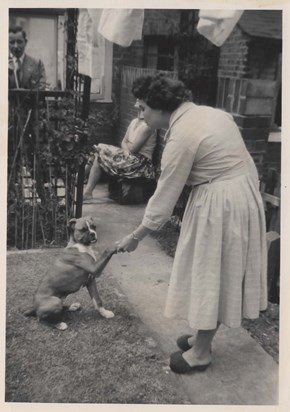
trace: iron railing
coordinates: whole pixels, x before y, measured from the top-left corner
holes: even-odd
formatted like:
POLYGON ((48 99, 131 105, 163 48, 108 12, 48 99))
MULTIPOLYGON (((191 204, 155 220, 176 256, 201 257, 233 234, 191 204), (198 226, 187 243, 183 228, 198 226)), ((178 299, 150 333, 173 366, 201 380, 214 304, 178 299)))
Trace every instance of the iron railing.
POLYGON ((8 248, 26 249, 44 246, 61 245, 67 241, 67 222, 72 216, 76 216, 76 209, 81 210, 82 199, 77 195, 77 187, 81 193, 83 188, 83 174, 78 172, 85 167, 86 157, 86 125, 77 112, 77 106, 74 96, 67 92, 55 91, 9 90, 8 163, 7 236, 7 244, 8 248))

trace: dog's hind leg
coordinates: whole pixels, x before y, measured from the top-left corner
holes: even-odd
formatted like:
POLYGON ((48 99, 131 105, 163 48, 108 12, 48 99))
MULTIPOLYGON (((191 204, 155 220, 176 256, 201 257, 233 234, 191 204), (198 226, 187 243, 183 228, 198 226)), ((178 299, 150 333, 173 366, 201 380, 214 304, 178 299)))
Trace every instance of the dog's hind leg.
POLYGON ((66 330, 68 327, 66 323, 62 321, 63 316, 64 312, 64 308, 61 299, 55 297, 51 297, 43 301, 39 306, 37 312, 37 316, 38 320, 43 322, 59 330, 66 330))
POLYGON ((57 323, 53 325, 55 328, 62 331, 67 329, 68 327, 68 325, 64 322, 59 322, 61 323, 57 323))
POLYGON ((75 302, 73 303, 69 306, 65 308, 66 310, 70 312, 74 312, 80 309, 81 308, 81 304, 79 302, 75 302))
POLYGON ((104 308, 103 305, 102 301, 98 292, 95 279, 93 279, 87 286, 88 291, 92 300, 94 307, 101 315, 102 316, 106 318, 110 318, 114 317, 114 313, 111 311, 104 308))
POLYGON ((29 309, 23 312, 24 316, 28 317, 31 316, 36 317, 36 310, 34 308, 30 308, 32 309, 29 309))
POLYGON ((57 329, 62 331, 67 329, 68 327, 68 326, 65 322, 61 321, 60 322, 59 316, 51 315, 47 315, 49 316, 43 316, 40 318, 38 318, 39 322, 42 322, 49 326, 57 329))

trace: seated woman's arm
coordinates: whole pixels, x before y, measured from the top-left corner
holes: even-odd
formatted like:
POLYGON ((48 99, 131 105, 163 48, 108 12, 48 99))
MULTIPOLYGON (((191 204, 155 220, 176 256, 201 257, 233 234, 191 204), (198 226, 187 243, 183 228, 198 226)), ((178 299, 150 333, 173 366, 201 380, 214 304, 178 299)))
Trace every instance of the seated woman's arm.
POLYGON ((143 146, 150 137, 154 131, 151 129, 144 123, 144 125, 140 126, 136 132, 136 134, 133 140, 131 141, 126 141, 126 145, 127 149, 128 150, 133 154, 138 153, 143 146))
POLYGON ((121 143, 121 148, 124 150, 129 152, 130 151, 128 145, 128 135, 129 137, 128 128, 127 131, 121 143))

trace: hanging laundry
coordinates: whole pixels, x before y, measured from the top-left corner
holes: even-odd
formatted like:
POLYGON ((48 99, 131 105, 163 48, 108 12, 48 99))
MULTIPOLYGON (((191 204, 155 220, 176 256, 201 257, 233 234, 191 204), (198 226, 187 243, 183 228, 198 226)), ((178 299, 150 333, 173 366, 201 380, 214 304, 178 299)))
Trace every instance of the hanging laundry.
POLYGON ((221 46, 226 40, 230 34, 240 18, 243 13, 243 10, 208 10, 204 9, 199 11, 199 21, 197 27, 198 32, 205 37, 211 42, 217 46, 221 46))
POLYGON ((144 9, 103 9, 100 20, 98 29, 99 33, 103 35, 108 40, 117 44, 121 46, 126 47, 130 46, 133 40, 140 40, 142 37, 142 33, 144 17, 144 9))
POLYGON ((105 54, 105 40, 103 36, 98 33, 98 27, 102 9, 79 9, 78 24, 77 39, 78 61, 78 69, 79 73, 89 76, 93 79, 100 79, 104 76, 105 54))

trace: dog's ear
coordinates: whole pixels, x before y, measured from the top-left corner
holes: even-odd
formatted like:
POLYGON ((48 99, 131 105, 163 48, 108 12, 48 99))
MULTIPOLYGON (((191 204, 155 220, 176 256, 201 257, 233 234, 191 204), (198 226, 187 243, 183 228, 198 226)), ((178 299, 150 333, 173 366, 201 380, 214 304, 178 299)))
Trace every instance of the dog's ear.
POLYGON ((70 219, 67 225, 68 228, 72 230, 73 230, 75 225, 77 221, 77 219, 75 218, 71 218, 73 219, 70 219))
POLYGON ((94 217, 90 216, 88 218, 89 222, 91 222, 95 224, 96 224, 96 221, 94 217))
POLYGON ((96 228, 97 227, 97 223, 95 219, 96 218, 94 218, 90 216, 89 216, 88 220, 91 226, 95 227, 96 228))
POLYGON ((88 216, 84 216, 84 219, 90 223, 91 224, 92 224, 96 225, 96 221, 95 220, 91 215, 86 215, 88 216))

